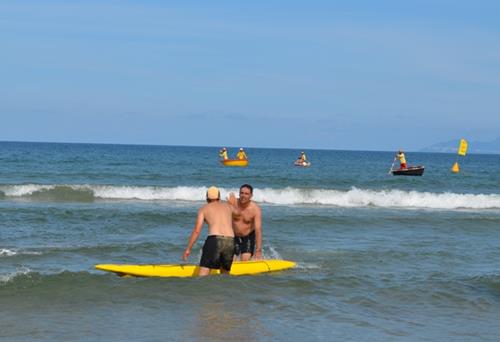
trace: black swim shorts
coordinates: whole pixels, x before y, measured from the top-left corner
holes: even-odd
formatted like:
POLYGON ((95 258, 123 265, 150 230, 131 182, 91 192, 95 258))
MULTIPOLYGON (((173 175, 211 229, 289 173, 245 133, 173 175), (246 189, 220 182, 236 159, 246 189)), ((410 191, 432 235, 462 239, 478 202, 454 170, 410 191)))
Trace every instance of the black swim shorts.
POLYGON ((245 253, 250 253, 254 256, 255 244, 255 231, 244 237, 236 237, 234 238, 235 242, 235 255, 239 255, 245 253))
POLYGON ((230 237, 214 235, 209 235, 204 243, 202 256, 200 262, 200 266, 212 269, 223 269, 227 271, 230 271, 234 255, 234 238, 230 237))

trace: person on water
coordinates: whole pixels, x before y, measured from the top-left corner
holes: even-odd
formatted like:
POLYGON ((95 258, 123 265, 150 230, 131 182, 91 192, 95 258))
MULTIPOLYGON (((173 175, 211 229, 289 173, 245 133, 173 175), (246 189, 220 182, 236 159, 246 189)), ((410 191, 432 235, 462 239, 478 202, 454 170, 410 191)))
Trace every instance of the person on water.
POLYGON ((236 156, 238 158, 236 159, 242 160, 246 160, 248 159, 246 154, 243 149, 244 148, 240 148, 236 156))
POLYGON ((401 150, 400 149, 396 155, 396 156, 399 160, 400 164, 400 169, 407 169, 407 166, 405 156, 403 151, 401 150))
POLYGON ((308 163, 307 162, 307 158, 306 155, 304 151, 302 151, 298 159, 297 158, 297 163, 304 164, 308 163))
POLYGON ((223 148, 219 151, 219 156, 223 158, 223 160, 228 160, 228 155, 227 150, 225 147, 223 148))
POLYGON ((204 276, 209 275, 211 269, 219 269, 221 273, 229 273, 231 268, 234 257, 235 247, 234 234, 232 224, 232 219, 233 215, 241 215, 241 211, 238 208, 237 201, 234 194, 230 193, 227 202, 220 202, 220 190, 214 186, 207 189, 206 198, 207 204, 200 208, 197 215, 196 223, 189 239, 188 245, 183 254, 182 259, 187 261, 194 245, 200 234, 204 223, 208 223, 208 235, 202 249, 202 256, 200 262, 199 276, 204 276))
POLYGON ((232 223, 235 236, 235 259, 239 256, 241 261, 246 261, 251 259, 252 257, 257 260, 262 259, 262 217, 261 208, 252 200, 253 192, 253 187, 248 184, 244 184, 240 187, 239 198, 237 201, 237 205, 240 212, 233 215, 233 219, 232 223))

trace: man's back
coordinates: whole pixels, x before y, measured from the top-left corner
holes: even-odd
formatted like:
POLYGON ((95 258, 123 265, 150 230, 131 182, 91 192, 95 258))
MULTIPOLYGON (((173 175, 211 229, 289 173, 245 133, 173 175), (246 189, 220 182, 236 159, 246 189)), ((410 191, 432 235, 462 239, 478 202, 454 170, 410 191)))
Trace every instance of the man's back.
POLYGON ((234 236, 232 225, 232 210, 229 204, 218 201, 216 201, 207 204, 200 209, 202 212, 205 221, 208 225, 208 235, 234 236))
POLYGON ((201 232, 204 223, 208 223, 208 235, 202 250, 202 256, 200 262, 199 275, 204 276, 209 275, 211 269, 218 269, 223 273, 229 273, 232 264, 235 251, 235 246, 234 235, 232 227, 232 213, 239 213, 235 196, 229 193, 228 203, 220 203, 220 192, 217 187, 212 186, 207 190, 206 199, 208 203, 199 209, 195 225, 192 232, 187 246, 182 257, 184 261, 187 261, 193 246, 201 232))

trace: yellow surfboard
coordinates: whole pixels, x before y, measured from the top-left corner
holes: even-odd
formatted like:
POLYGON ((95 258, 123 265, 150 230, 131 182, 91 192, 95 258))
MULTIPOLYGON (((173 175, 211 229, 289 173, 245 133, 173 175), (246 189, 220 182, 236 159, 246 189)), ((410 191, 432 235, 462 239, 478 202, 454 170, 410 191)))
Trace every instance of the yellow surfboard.
MULTIPOLYGON (((115 264, 97 264, 94 268, 104 271, 116 273, 117 275, 124 276, 147 277, 192 277, 198 275, 199 269, 198 265, 167 264, 163 265, 137 265, 115 264)), ((295 262, 283 260, 259 260, 255 261, 239 261, 233 262, 231 269, 230 274, 235 276, 256 274, 284 270, 292 268, 296 265, 295 262)), ((220 270, 211 270, 211 275, 215 275, 220 274, 220 270)))

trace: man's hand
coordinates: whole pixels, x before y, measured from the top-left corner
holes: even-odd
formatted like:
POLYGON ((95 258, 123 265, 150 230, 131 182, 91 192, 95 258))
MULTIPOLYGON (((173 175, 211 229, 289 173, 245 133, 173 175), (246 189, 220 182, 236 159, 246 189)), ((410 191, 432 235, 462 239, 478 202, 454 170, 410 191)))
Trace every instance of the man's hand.
POLYGON ((261 260, 262 258, 262 251, 256 250, 254 255, 253 258, 255 260, 261 260))
POLYGON ((191 251, 188 249, 186 249, 183 254, 182 259, 185 261, 187 261, 191 251))
POLYGON ((232 192, 228 194, 227 200, 229 204, 236 207, 237 205, 237 200, 234 194, 232 192))

